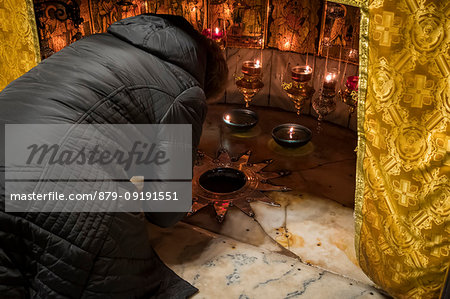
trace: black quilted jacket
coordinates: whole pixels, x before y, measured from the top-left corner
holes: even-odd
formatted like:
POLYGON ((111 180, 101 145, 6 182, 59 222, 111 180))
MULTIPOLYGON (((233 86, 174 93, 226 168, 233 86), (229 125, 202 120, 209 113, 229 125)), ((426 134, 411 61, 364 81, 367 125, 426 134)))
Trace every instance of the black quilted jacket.
MULTIPOLYGON (((183 123, 192 124, 194 146, 198 144, 206 109, 203 87, 206 64, 205 49, 181 29, 173 25, 167 16, 142 15, 118 21, 109 28, 108 33, 89 36, 61 50, 6 87, 0 94, 0 119, 1 123, 45 123, 183 123)), ((196 289, 177 276, 161 262, 149 244, 144 220, 137 215, 126 213, 23 213, 9 214, 4 212, 4 180, 0 180, 0 186, 2 193, 0 211, 0 298, 165 298, 185 298, 195 293, 196 289)), ((148 214, 149 220, 163 226, 171 225, 180 219, 184 214, 148 214)), ((4 169, 3 157, 0 166, 4 169)))

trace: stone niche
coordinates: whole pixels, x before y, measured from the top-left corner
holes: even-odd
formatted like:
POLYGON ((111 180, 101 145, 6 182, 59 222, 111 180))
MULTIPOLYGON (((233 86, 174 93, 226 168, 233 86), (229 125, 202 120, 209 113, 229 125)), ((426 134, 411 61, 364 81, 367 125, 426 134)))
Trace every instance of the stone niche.
MULTIPOLYGON (((121 19, 145 13, 173 14, 182 16, 187 20, 201 33, 206 29, 219 30, 226 33, 224 54, 229 64, 230 74, 225 94, 221 98, 221 102, 235 104, 244 102, 234 83, 234 75, 239 75, 242 61, 260 59, 262 63, 264 87, 252 101, 252 105, 277 107, 288 111, 296 111, 282 88, 281 81, 288 73, 291 66, 308 64, 313 68, 313 86, 316 91, 312 98, 317 97, 326 71, 332 69, 339 70, 338 89, 344 89, 346 77, 358 75, 359 21, 359 8, 320 0, 132 0, 64 0, 60 1, 34 0, 34 7, 39 36, 42 60, 68 45, 88 35, 105 32, 110 24, 121 19)), ((356 131, 356 112, 349 113, 349 108, 337 98, 336 110, 324 119, 356 131)), ((311 106, 311 101, 306 101, 302 113, 317 116, 311 106)))

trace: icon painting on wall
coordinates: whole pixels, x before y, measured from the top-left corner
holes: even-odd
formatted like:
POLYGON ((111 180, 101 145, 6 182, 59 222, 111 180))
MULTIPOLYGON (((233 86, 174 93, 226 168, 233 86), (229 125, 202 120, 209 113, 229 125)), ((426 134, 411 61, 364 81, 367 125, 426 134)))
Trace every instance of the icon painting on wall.
POLYGON ((320 0, 270 0, 270 6, 271 10, 269 16, 268 46, 284 51, 291 51, 299 53, 314 53, 316 50, 315 44, 318 36, 318 25, 320 20, 319 13, 321 2, 320 0))
POLYGON ((148 12, 152 13, 163 14, 167 14, 183 16, 187 21, 192 24, 195 29, 201 32, 203 30, 205 21, 204 17, 206 12, 206 0, 186 0, 188 1, 180 0, 145 0, 145 4, 148 8, 148 12))
POLYGON ((74 0, 62 1, 34 0, 34 6, 38 31, 40 42, 41 55, 43 60, 73 42, 91 34, 106 32, 107 28, 113 23, 119 20, 144 13, 150 13, 171 14, 180 15, 186 18, 197 30, 201 31, 203 27, 205 11, 206 7, 205 0, 192 0, 188 1, 176 0, 74 0))
POLYGON ((64 1, 34 0, 34 6, 40 42, 42 58, 46 58, 73 42, 91 34, 105 32, 111 24, 121 19, 144 13, 170 14, 183 16, 200 32, 208 29, 212 32, 219 31, 225 38, 227 47, 254 48, 262 48, 267 47, 300 53, 317 53, 322 56, 358 64, 359 21, 360 15, 359 8, 320 0, 68 0, 64 1))
POLYGON ((326 1, 325 5, 322 23, 321 34, 319 45, 319 55, 328 57, 357 64, 359 58, 358 54, 359 48, 359 38, 360 8, 326 1))
POLYGON ((267 0, 215 0, 209 2, 208 21, 209 27, 213 29, 225 30, 227 37, 227 46, 232 47, 259 48, 263 48, 265 29, 266 31, 267 5, 267 0))

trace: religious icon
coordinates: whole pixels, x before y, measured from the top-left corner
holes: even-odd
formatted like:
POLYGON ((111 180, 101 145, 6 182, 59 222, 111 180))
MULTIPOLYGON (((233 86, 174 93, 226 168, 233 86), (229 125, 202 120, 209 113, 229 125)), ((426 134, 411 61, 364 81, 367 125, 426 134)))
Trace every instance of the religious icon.
POLYGON ((229 0, 225 1, 210 1, 208 11, 208 24, 209 28, 218 28, 226 32, 227 40, 227 46, 234 47, 257 48, 261 48, 267 26, 267 0, 229 0))
POLYGON ((359 58, 358 54, 359 46, 359 28, 360 12, 359 8, 331 2, 327 2, 325 4, 321 30, 318 54, 324 56, 352 63, 357 64, 359 58))
POLYGON ((35 1, 34 6, 38 31, 40 42, 41 54, 42 58, 46 58, 65 47, 65 46, 81 38, 85 33, 83 26, 79 26, 85 21, 80 15, 80 9, 77 1, 55 2, 57 1, 35 1))
POLYGON ((285 51, 292 51, 300 53, 311 53, 315 52, 315 42, 318 36, 318 32, 317 27, 319 23, 319 17, 316 11, 321 4, 319 0, 271 0, 270 5, 272 8, 269 19, 269 33, 268 46, 276 48, 285 51))

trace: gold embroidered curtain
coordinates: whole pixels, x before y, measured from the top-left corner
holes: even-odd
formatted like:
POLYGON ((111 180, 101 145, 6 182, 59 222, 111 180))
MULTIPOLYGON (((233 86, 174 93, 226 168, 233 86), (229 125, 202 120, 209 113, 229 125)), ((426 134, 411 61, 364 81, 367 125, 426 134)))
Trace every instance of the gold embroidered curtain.
POLYGON ((10 82, 14 80, 35 66, 40 60, 39 47, 34 14, 32 0, 0 0, 0 91, 10 82))
POLYGON ((360 104, 358 114, 359 123, 358 172, 356 199, 356 244, 361 268, 378 284, 397 298, 437 298, 450 262, 450 188, 449 184, 450 168, 450 56, 450 0, 370 0, 368 8, 369 16, 367 97, 360 104))

